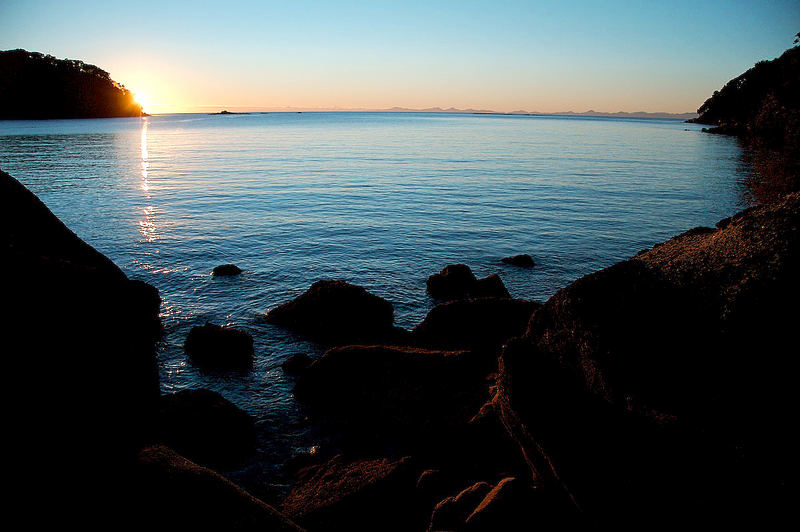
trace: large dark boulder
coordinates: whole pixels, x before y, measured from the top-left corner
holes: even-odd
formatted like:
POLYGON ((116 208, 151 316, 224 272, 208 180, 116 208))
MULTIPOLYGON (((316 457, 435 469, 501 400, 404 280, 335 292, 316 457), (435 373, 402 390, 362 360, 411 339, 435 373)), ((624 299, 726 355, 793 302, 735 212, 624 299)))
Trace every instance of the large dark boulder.
POLYGON ((132 489, 128 493, 131 511, 116 516, 117 521, 135 529, 178 530, 216 530, 251 531, 302 532, 301 528, 286 516, 211 470, 193 463, 170 449, 162 446, 145 448, 138 456, 132 489))
POLYGON ((341 281, 316 281, 308 290, 296 298, 269 311, 266 315, 266 321, 304 334, 324 343, 339 345, 351 343, 383 341, 397 334, 393 326, 393 307, 389 302, 368 292, 364 288, 341 281))
POLYGON ((256 440, 254 418, 214 391, 203 389, 193 389, 162 396, 160 404, 158 423, 158 437, 165 444, 195 462, 212 467, 226 468, 235 465, 255 451, 256 440))
POLYGON ((324 464, 307 468, 283 502, 282 509, 287 515, 311 531, 344 530, 362 531, 389 530, 397 531, 418 530, 424 527, 425 515, 421 514, 416 502, 416 471, 409 457, 393 460, 384 458, 374 459, 361 459, 349 461, 340 454, 324 464))
MULTIPOLYGON (((60 221, 32 193, 6 173, 0 171, 0 278, 4 282, 2 302, 2 347, 5 363, 7 397, 17 405, 9 411, 5 423, 9 453, 15 457, 8 473, 18 495, 41 494, 42 479, 48 479, 49 491, 60 495, 51 501, 53 513, 68 522, 85 500, 100 500, 109 490, 101 487, 104 482, 114 486, 113 464, 129 459, 141 443, 149 438, 158 405, 159 387, 155 348, 161 330, 159 316, 160 299, 156 289, 140 281, 131 281, 113 262, 81 240, 60 221), (84 484, 76 479, 93 479, 84 484)), ((10 502, 10 507, 23 508, 31 499, 10 502)))
POLYGON ((480 299, 451 301, 437 305, 431 310, 423 321, 412 330, 412 338, 417 344, 436 348, 459 349, 496 349, 509 339, 516 336, 521 336, 525 331, 529 320, 534 311, 542 305, 538 303, 519 299, 501 298, 478 298, 480 299))
POLYGON ((440 273, 431 275, 428 279, 426 284, 428 292, 434 299, 449 300, 477 297, 511 297, 499 276, 493 274, 483 279, 477 279, 469 267, 463 264, 447 265, 440 273))
POLYGON ((315 418, 330 423, 337 423, 370 435, 384 431, 393 435, 395 439, 424 437, 428 439, 433 435, 464 425, 477 413, 488 392, 487 376, 496 369, 496 357, 490 353, 474 351, 440 351, 406 347, 372 346, 348 346, 329 350, 311 364, 298 379, 294 393, 311 411, 315 418))
POLYGON ((794 455, 787 420, 793 416, 793 329, 798 314, 791 310, 799 294, 800 194, 792 194, 776 205, 748 210, 719 224, 719 229, 702 228, 689 231, 617 265, 585 277, 555 294, 531 319, 525 338, 510 343, 502 353, 496 402, 504 422, 528 459, 532 474, 553 492, 559 490, 593 521, 626 526, 653 514, 675 523, 691 517, 698 523, 733 523, 755 517, 765 521, 778 521, 788 514, 788 467, 794 455))
POLYGON ((218 370, 245 369, 252 366, 254 357, 253 338, 248 332, 231 327, 207 323, 203 326, 196 326, 191 329, 184 343, 184 348, 191 361, 204 370, 218 370))

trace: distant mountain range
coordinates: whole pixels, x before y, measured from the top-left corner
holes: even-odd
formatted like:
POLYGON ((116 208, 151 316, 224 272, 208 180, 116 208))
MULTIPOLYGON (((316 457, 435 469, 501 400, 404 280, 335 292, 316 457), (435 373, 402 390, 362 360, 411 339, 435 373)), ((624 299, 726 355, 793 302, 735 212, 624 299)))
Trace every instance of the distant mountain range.
POLYGON ((250 108, 234 108, 238 111, 259 112, 387 112, 404 113, 432 113, 514 115, 561 116, 614 117, 629 118, 672 119, 686 120, 698 117, 696 112, 678 113, 652 112, 639 111, 635 112, 601 112, 593 110, 582 112, 567 111, 550 113, 533 111, 519 110, 508 112, 502 112, 486 109, 460 109, 452 107, 447 108, 435 107, 417 109, 397 107, 380 109, 366 108, 343 108, 329 107, 316 108, 294 107, 260 109, 250 108))
POLYGON ((601 112, 590 110, 583 112, 568 111, 564 112, 549 113, 533 111, 519 110, 505 113, 491 110, 467 109, 459 109, 451 107, 446 109, 438 107, 423 109, 410 109, 398 107, 392 107, 394 108, 381 110, 387 112, 423 112, 475 114, 530 115, 571 116, 610 117, 645 118, 654 118, 659 119, 666 118, 686 120, 697 117, 697 113, 693 112, 685 113, 668 113, 658 112, 654 113, 642 111, 632 112, 601 112))

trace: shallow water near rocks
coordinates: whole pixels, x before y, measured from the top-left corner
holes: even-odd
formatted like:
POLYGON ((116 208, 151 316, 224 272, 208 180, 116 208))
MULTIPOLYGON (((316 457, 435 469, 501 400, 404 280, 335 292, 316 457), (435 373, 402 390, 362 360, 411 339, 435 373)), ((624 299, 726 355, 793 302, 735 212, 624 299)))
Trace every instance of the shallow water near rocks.
POLYGON ((139 119, 0 121, 0 166, 37 194, 68 227, 119 265, 129 277, 151 283, 161 291, 165 336, 158 352, 163 392, 203 386, 217 391, 257 418, 260 454, 241 469, 226 473, 254 489, 283 490, 286 481, 279 466, 299 449, 309 448, 320 436, 306 426, 302 409, 290 394, 294 379, 285 375, 279 365, 292 354, 303 351, 317 357, 321 348, 260 320, 266 310, 297 295, 318 279, 345 279, 394 303, 396 325, 413 328, 435 303, 425 294, 425 279, 449 263, 466 263, 480 276, 498 272, 513 296, 543 301, 567 283, 695 226, 711 224, 739 210, 748 169, 733 138, 701 134, 699 126, 678 121, 563 117, 394 113, 272 113, 236 115, 164 115, 139 119), (235 325, 254 334, 257 361, 251 372, 204 374, 186 360, 182 345, 190 327, 207 322, 235 325), (504 256, 529 253, 537 263, 535 268, 519 268, 499 262, 504 256), (245 271, 238 277, 211 277, 212 268, 233 262, 245 271))

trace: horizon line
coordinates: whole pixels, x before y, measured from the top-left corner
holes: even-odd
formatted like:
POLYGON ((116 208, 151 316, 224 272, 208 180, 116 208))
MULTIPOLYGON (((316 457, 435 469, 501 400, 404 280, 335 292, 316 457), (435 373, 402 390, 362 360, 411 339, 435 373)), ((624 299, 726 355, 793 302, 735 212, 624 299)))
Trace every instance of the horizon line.
POLYGON ((408 108, 396 106, 389 108, 352 108, 330 107, 299 107, 291 106, 277 107, 231 106, 206 104, 195 107, 199 108, 205 108, 209 111, 151 112, 146 113, 150 115, 183 114, 216 114, 222 111, 233 113, 303 112, 343 112, 419 113, 466 114, 509 115, 552 116, 591 116, 661 118, 690 118, 698 116, 696 111, 676 113, 660 111, 653 112, 647 111, 598 111, 591 109, 584 111, 568 111, 550 112, 519 110, 511 111, 497 111, 489 109, 462 109, 453 107, 445 108, 439 107, 417 108, 408 108))

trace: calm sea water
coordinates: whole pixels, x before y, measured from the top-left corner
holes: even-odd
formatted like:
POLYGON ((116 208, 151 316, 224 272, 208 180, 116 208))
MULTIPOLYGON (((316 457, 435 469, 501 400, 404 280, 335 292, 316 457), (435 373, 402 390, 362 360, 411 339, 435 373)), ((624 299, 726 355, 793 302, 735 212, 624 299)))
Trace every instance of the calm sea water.
POLYGON ((370 113, 277 113, 221 116, 173 115, 126 119, 0 122, 0 166, 30 188, 78 235, 115 261, 130 277, 145 280, 160 289, 165 336, 159 354, 163 392, 192 387, 214 388, 258 419, 261 454, 243 470, 229 473, 252 485, 261 477, 282 481, 275 467, 319 437, 304 426, 302 409, 291 396, 292 379, 284 376, 279 364, 295 352, 320 353, 318 348, 259 320, 268 309, 299 294, 318 278, 346 279, 394 302, 397 324, 412 328, 434 304, 425 293, 425 279, 449 263, 468 263, 479 276, 498 272, 514 297, 544 300, 574 279, 611 264, 696 225, 710 225, 740 208, 746 169, 734 139, 702 134, 698 126, 677 121, 559 117, 370 113), (184 356, 182 345, 190 327, 210 321, 247 329, 255 337, 257 362, 251 372, 217 375, 200 373, 184 356), (500 257, 529 252, 538 264, 533 270, 518 269, 499 263, 500 257), (232 261, 246 271, 238 278, 211 278, 211 268, 232 261))

